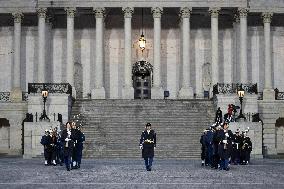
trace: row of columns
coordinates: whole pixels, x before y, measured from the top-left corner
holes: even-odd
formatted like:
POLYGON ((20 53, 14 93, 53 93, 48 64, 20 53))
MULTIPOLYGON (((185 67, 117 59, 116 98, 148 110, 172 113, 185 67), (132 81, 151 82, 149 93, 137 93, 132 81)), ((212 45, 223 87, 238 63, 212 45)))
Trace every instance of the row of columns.
MULTIPOLYGON (((179 98, 183 99, 192 98, 193 92, 190 79, 190 23, 191 7, 182 7, 180 11, 182 26, 182 86, 179 92, 179 98)), ((95 87, 92 91, 92 97, 98 99, 105 99, 104 78, 104 65, 103 67, 104 60, 103 53, 104 47, 103 43, 104 29, 104 18, 105 8, 96 8, 94 10, 96 21, 96 52, 95 67, 95 87)), ((161 18, 164 8, 156 7, 151 9, 154 20, 154 48, 153 77, 154 79, 151 93, 153 99, 163 98, 163 91, 161 85, 161 73, 160 69, 161 53, 161 18)), ((134 94, 131 77, 132 76, 131 47, 132 42, 131 31, 131 21, 134 8, 130 7, 123 8, 125 22, 124 23, 125 50, 124 54, 125 68, 123 94, 125 98, 129 99, 133 98, 134 94)), ((67 18, 67 82, 74 86, 74 17, 76 12, 76 8, 66 8, 67 18)), ((218 66, 219 62, 218 41, 218 17, 220 8, 208 8, 211 15, 211 42, 212 64, 212 84, 218 83, 219 79, 218 66)), ((244 8, 239 8, 240 28, 240 65, 241 75, 240 82, 246 83, 248 78, 247 65, 247 19, 248 9, 244 8)), ((38 82, 45 82, 45 28, 46 8, 39 8, 38 13, 38 82)), ((14 74, 13 91, 20 91, 20 62, 21 22, 23 14, 19 12, 13 13, 14 21, 14 74)), ((267 99, 272 89, 272 78, 271 74, 272 68, 271 62, 270 33, 270 26, 272 13, 263 13, 265 45, 265 91, 267 91, 267 99)))

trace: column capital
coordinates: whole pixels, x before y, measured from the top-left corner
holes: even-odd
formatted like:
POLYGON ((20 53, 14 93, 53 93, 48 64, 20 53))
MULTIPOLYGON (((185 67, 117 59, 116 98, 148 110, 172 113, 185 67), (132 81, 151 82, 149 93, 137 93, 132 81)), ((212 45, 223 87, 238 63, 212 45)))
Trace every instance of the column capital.
POLYGON ((239 14, 234 14, 234 17, 235 23, 240 23, 240 18, 239 14))
POLYGON ((65 12, 66 10, 67 16, 68 17, 74 18, 75 17, 76 9, 77 8, 71 7, 64 8, 65 12))
POLYGON ((266 13, 262 13, 263 24, 264 23, 271 23, 273 15, 273 13, 271 12, 264 12, 266 13))
POLYGON ((211 17, 216 18, 218 18, 220 10, 222 9, 218 7, 210 7, 209 10, 210 15, 211 13, 211 17))
POLYGON ((191 7, 184 7, 180 8, 180 17, 183 18, 190 18, 191 13, 192 9, 191 7))
POLYGON ((12 15, 14 19, 14 22, 17 23, 21 23, 22 19, 24 16, 22 12, 13 12, 12 15))
POLYGON ((95 17, 98 18, 103 18, 105 15, 105 8, 103 7, 95 7, 94 9, 95 17))
POLYGON ((152 7, 151 10, 152 13, 154 18, 161 18, 161 16, 163 12, 163 8, 161 7, 152 7))
POLYGON ((47 8, 38 8, 37 11, 39 19, 40 18, 46 18, 47 8))
POLYGON ((248 17, 247 16, 247 15, 249 11, 247 8, 238 8, 238 10, 240 18, 248 17))
POLYGON ((124 14, 124 17, 127 18, 131 18, 133 13, 134 13, 134 8, 132 7, 123 7, 122 10, 124 14))

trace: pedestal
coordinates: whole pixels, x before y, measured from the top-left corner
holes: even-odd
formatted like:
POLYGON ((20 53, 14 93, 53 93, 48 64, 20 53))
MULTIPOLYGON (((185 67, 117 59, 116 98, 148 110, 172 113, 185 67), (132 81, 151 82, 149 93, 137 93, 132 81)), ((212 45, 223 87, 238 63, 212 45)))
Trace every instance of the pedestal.
POLYGON ((151 99, 163 99, 164 97, 163 91, 164 92, 162 88, 161 87, 157 88, 159 87, 153 87, 151 90, 151 99))
POLYGON ((122 90, 122 98, 125 99, 134 99, 134 88, 132 87, 124 87, 122 90))
POLYGON ((272 89, 264 89, 263 92, 263 100, 275 100, 275 91, 272 89))
POLYGON ((104 87, 100 87, 102 88, 96 88, 92 90, 91 95, 92 99, 105 99, 105 91, 104 87))
POLYGON ((11 102, 21 102, 22 100, 22 92, 21 88, 20 88, 16 87, 18 88, 13 88, 11 92, 10 97, 11 102))
POLYGON ((193 97, 193 91, 192 87, 184 87, 180 89, 178 96, 179 99, 192 99, 193 97))

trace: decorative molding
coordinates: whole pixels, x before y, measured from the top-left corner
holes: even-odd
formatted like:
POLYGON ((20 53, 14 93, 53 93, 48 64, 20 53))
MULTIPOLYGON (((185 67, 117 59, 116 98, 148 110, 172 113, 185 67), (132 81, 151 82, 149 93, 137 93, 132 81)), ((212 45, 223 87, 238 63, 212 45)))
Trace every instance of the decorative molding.
POLYGON ((246 8, 239 8, 238 11, 240 18, 246 18, 248 14, 249 10, 246 8))
POLYGON ((234 17, 235 23, 240 23, 240 18, 239 14, 234 14, 234 17))
POLYGON ((134 8, 132 7, 123 7, 122 10, 124 14, 124 17, 127 18, 131 18, 133 13, 134 13, 134 8))
POLYGON ((38 10, 37 8, 38 17, 41 18, 46 18, 47 8, 39 8, 38 10))
POLYGON ((13 13, 12 14, 12 15, 14 19, 14 23, 21 23, 22 19, 24 16, 22 12, 17 11, 13 13))
POLYGON ((28 94, 33 93, 42 93, 40 92, 44 89, 48 90, 49 93, 63 93, 72 95, 72 86, 68 83, 28 83, 28 94))
POLYGON ((217 7, 211 7, 213 8, 209 8, 209 12, 211 15, 211 17, 216 18, 218 18, 219 14, 219 13, 221 9, 217 7))
POLYGON ((163 12, 163 8, 161 7, 152 7, 151 10, 152 13, 154 18, 161 18, 161 16, 163 12))
POLYGON ((271 23, 273 15, 273 13, 271 12, 264 12, 266 13, 262 13, 263 23, 271 23))
POLYGON ((180 10, 180 17, 183 18, 190 18, 191 13, 192 9, 193 8, 186 7, 182 7, 180 10))
POLYGON ((0 102, 10 102, 10 92, 0 92, 0 102))
POLYGON ((105 15, 105 8, 103 7, 98 7, 94 8, 95 17, 98 18, 103 18, 105 15))
POLYGON ((68 17, 74 18, 75 17, 76 9, 77 8, 69 7, 68 8, 64 8, 65 12, 66 10, 67 16, 68 17))

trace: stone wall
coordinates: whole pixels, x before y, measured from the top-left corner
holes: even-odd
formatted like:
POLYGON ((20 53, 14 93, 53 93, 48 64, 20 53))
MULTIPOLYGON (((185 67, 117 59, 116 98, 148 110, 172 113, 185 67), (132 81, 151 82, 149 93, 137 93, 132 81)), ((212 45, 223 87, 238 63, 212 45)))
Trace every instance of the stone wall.
POLYGON ((249 130, 248 135, 250 138, 252 142, 252 146, 253 146, 251 155, 255 158, 263 158, 262 149, 262 124, 258 122, 232 122, 231 124, 230 122, 229 128, 234 134, 236 130, 236 129, 240 129, 240 131, 245 131, 249 126, 249 130))
POLYGON ((44 151, 43 146, 40 142, 42 137, 45 133, 45 130, 48 129, 56 127, 60 128, 60 123, 58 122, 25 122, 24 127, 24 153, 23 158, 28 159, 33 158, 31 157, 36 157, 43 154, 44 151))
POLYGON ((14 154, 18 155, 22 154, 22 122, 25 117, 25 116, 28 111, 26 102, 21 102, 23 103, 0 103, 0 117, 9 120, 10 126, 8 130, 6 129, 2 129, 0 130, 2 138, 1 142, 4 147, 0 149, 0 151, 4 153, 8 153, 12 155, 14 154), (8 147, 7 145, 8 142, 8 147))

